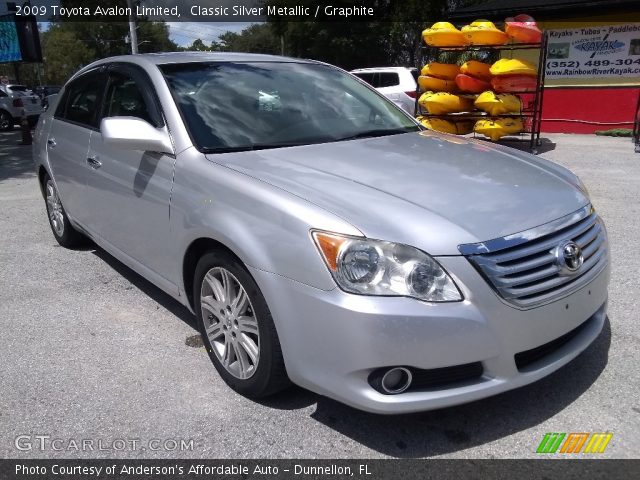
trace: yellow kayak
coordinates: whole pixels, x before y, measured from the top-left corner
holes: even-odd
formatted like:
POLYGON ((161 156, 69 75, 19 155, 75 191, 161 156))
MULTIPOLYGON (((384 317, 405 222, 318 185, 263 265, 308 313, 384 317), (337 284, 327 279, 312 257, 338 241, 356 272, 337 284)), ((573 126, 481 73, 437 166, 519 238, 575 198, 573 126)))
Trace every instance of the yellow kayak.
POLYGON ((506 33, 496 28, 492 22, 487 20, 477 20, 468 25, 464 26, 461 30, 470 45, 501 45, 506 44, 509 38, 506 33))
POLYGON ((475 101, 475 106, 491 115, 499 115, 511 113, 518 114, 521 112, 521 103, 520 98, 514 95, 503 93, 497 94, 491 91, 484 91, 475 101))
POLYGON ((470 60, 460 66, 460 73, 475 77, 486 81, 490 80, 492 76, 490 69, 492 65, 474 60, 470 60))
POLYGON ((431 62, 430 64, 424 66, 421 71, 421 75, 426 76, 430 76, 442 79, 449 80, 453 80, 460 73, 460 69, 457 65, 453 64, 447 64, 435 62, 431 62))
POLYGON ((506 75, 524 75, 537 76, 537 66, 533 63, 525 60, 513 58, 515 59, 500 59, 493 64, 490 69, 491 74, 495 76, 506 75))
POLYGON ((422 32, 423 39, 427 45, 440 47, 455 46, 463 46, 468 44, 466 38, 462 32, 449 22, 438 22, 422 32))
POLYGON ((436 91, 453 92, 457 90, 457 86, 454 80, 446 80, 430 76, 418 76, 418 83, 420 87, 423 91, 436 91))
POLYGON ((430 114, 438 115, 461 112, 467 112, 473 110, 473 98, 444 92, 425 92, 419 99, 419 104, 425 108, 430 114))
POLYGON ((487 119, 479 120, 475 123, 474 130, 477 133, 487 136, 493 141, 497 141, 504 136, 516 134, 522 132, 524 128, 521 119, 517 118, 499 118, 497 119, 487 119))
POLYGON ((462 135, 470 133, 473 131, 473 122, 464 120, 460 121, 453 121, 437 118, 431 118, 420 116, 416 118, 422 125, 431 130, 444 133, 462 135))

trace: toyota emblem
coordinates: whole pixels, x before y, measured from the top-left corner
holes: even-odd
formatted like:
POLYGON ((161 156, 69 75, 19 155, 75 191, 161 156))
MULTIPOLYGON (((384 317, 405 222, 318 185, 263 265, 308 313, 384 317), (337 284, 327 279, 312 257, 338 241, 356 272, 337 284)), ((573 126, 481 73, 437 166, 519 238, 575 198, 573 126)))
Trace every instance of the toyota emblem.
POLYGON ((562 273, 569 274, 573 273, 580 269, 584 261, 584 259, 581 247, 576 243, 572 241, 567 241, 560 244, 556 249, 555 255, 556 257, 556 264, 559 266, 562 273))

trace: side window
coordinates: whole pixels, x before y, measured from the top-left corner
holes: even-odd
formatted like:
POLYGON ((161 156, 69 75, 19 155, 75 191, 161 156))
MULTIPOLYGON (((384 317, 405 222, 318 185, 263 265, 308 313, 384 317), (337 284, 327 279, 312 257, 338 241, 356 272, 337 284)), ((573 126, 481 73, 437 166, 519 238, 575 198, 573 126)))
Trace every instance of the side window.
POLYGON ((9 96, 2 90, 0 90, 0 98, 7 97, 9 96))
POLYGON ((119 73, 111 73, 105 103, 103 117, 126 116, 137 117, 150 123, 154 124, 144 97, 140 89, 134 80, 129 76, 119 73))
POLYGON ((356 73, 355 75, 359 77, 362 80, 375 88, 375 78, 377 74, 375 73, 365 72, 367 73, 356 73))
POLYGON ((392 72, 379 72, 379 81, 376 87, 379 88, 395 86, 399 85, 399 77, 398 73, 392 72))
POLYGON ((103 77, 100 75, 91 75, 80 78, 68 87, 68 92, 66 96, 66 102, 60 105, 60 111, 56 112, 57 116, 66 120, 76 123, 92 127, 97 127, 97 117, 96 113, 99 107, 104 86, 103 77))

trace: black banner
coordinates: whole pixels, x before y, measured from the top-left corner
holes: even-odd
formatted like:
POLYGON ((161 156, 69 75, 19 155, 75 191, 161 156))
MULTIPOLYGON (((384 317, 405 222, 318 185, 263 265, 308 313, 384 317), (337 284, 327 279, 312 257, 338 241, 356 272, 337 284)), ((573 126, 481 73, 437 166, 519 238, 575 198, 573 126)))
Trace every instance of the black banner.
POLYGON ((119 460, 115 459, 101 460, 66 459, 56 460, 35 460, 5 459, 0 461, 0 479, 106 480, 111 479, 135 480, 168 479, 276 479, 280 480, 299 479, 394 479, 447 480, 476 479, 507 480, 550 479, 565 480, 577 478, 584 480, 598 479, 609 480, 640 478, 640 460, 579 459, 483 460, 448 460, 442 459, 420 460, 208 460, 119 460))

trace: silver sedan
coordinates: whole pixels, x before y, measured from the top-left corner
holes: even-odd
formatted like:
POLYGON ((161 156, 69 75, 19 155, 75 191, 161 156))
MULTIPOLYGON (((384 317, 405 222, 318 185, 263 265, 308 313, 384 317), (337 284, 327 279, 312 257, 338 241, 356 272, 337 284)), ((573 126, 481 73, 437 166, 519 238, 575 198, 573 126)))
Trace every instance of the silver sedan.
POLYGON ((579 179, 562 167, 521 152, 475 140, 425 131, 414 119, 353 76, 333 66, 313 61, 249 54, 180 53, 126 56, 103 59, 82 69, 65 86, 40 121, 35 134, 34 157, 54 237, 63 246, 72 247, 88 238, 193 311, 212 363, 231 389, 255 399, 281 390, 291 382, 361 409, 382 413, 414 412, 467 402, 528 384, 553 372, 583 351, 600 334, 606 314, 609 261, 606 231, 579 179))

